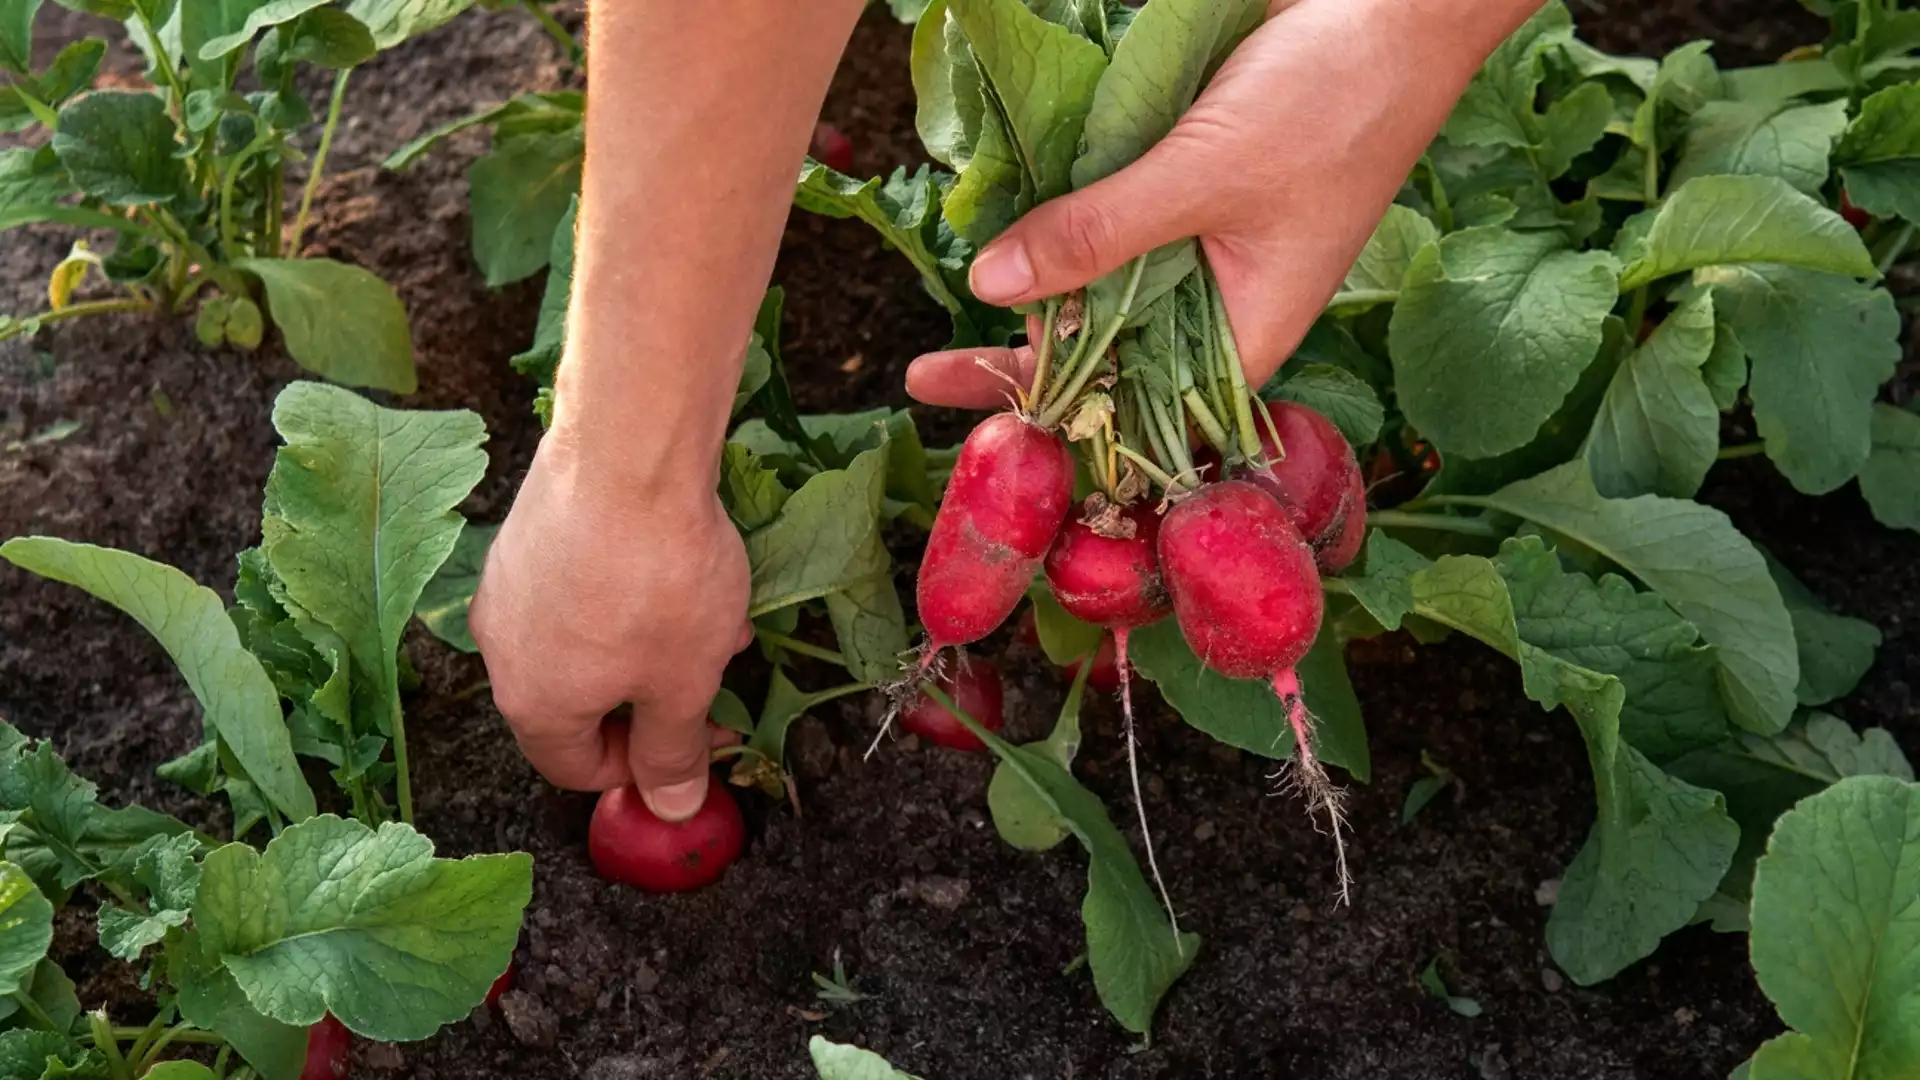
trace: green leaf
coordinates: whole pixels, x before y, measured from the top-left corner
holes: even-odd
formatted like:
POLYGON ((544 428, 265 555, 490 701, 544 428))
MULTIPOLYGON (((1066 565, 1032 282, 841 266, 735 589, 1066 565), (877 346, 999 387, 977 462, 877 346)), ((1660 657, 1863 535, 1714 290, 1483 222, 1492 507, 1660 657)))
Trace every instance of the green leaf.
POLYGON ((414 613, 438 639, 463 652, 474 653, 478 651, 468 627, 468 612, 477 587, 487 551, 499 529, 498 525, 479 525, 468 522, 462 530, 450 554, 422 591, 414 613))
POLYGON ((379 50, 387 50, 410 38, 438 28, 473 5, 474 0, 352 0, 346 6, 346 11, 370 27, 379 50))
POLYGON ((764 527, 775 519, 791 494, 780 480, 777 471, 766 464, 761 455, 741 443, 727 442, 723 449, 720 490, 723 502, 736 526, 745 534, 764 527))
POLYGON ((1268 400, 1293 401, 1307 406, 1322 414, 1335 425, 1350 444, 1364 446, 1376 440, 1385 418, 1385 409, 1372 387, 1357 376, 1341 368, 1323 364, 1307 364, 1290 373, 1263 395, 1268 400))
POLYGON ((167 943, 165 957, 167 979, 178 992, 177 1002, 182 1018, 197 1027, 220 1034, 266 1080, 300 1080, 305 1061, 308 1036, 306 1026, 286 1025, 262 1015, 251 1006, 232 974, 222 966, 219 955, 208 956, 197 931, 190 930, 167 943))
POLYGON ((1858 233, 1840 215, 1776 176, 1699 176, 1673 190, 1658 210, 1646 238, 1644 251, 1623 270, 1619 287, 1627 292, 1669 275, 1708 266, 1751 263, 1776 263, 1855 277, 1873 278, 1879 275, 1858 233))
MULTIPOLYGON (((812 693, 801 690, 792 683, 784 668, 775 665, 767 694, 759 719, 749 734, 748 745, 776 763, 784 763, 784 747, 786 735, 793 722, 818 705, 846 696, 854 687, 842 686, 812 693)), ((899 665, 894 664, 889 677, 898 677, 899 665)))
POLYGON ((809 1054, 821 1080, 917 1080, 912 1076, 895 1070, 885 1059, 874 1053, 854 1047, 830 1042, 821 1036, 815 1035, 809 1042, 809 1054))
POLYGON ((732 690, 722 687, 716 694, 709 708, 709 720, 718 727, 736 732, 744 736, 751 736, 754 732, 754 722, 744 702, 732 690))
POLYGON ((1686 924, 1719 883, 1738 843, 1738 829, 1725 813, 1720 797, 1669 777, 1622 738, 1619 719, 1626 692, 1620 679, 1584 667, 1526 639, 1521 630, 1553 630, 1560 618, 1586 619, 1618 604, 1595 604, 1579 581, 1566 582, 1538 537, 1506 541, 1497 559, 1453 555, 1417 569, 1416 557, 1375 540, 1368 561, 1370 585, 1353 593, 1383 625, 1393 629, 1410 612, 1471 635, 1520 663, 1527 697, 1550 709, 1564 706, 1581 728, 1593 770, 1598 813, 1589 837, 1563 875, 1559 899, 1547 925, 1547 942, 1556 962, 1582 986, 1603 980, 1651 953, 1664 935, 1686 924))
POLYGON ((338 8, 324 7, 310 11, 281 30, 282 54, 286 59, 335 70, 355 67, 371 58, 376 50, 373 38, 366 25, 338 8))
POLYGON ((37 87, 41 101, 58 108, 90 85, 105 55, 107 42, 99 38, 87 38, 71 43, 62 48, 39 77, 37 87))
POLYGON ((1565 96, 1553 102, 1542 119, 1543 137, 1539 158, 1541 175, 1548 180, 1557 179, 1567 172, 1576 158, 1592 149, 1604 135, 1614 118, 1615 108, 1613 97, 1606 86, 1596 80, 1581 84, 1565 96))
POLYGON ((1024 327, 1018 316, 980 303, 971 294, 965 270, 972 251, 943 226, 941 217, 943 176, 924 166, 912 173, 898 168, 888 180, 851 178, 811 160, 802 167, 793 197, 796 207, 838 219, 855 218, 873 227, 886 245, 902 254, 917 270, 928 293, 948 311, 953 323, 952 348, 1004 343, 1009 332, 1024 327))
POLYGON ((1844 721, 1817 711, 1797 720, 1782 732, 1769 737, 1742 732, 1721 744, 1693 752, 1666 764, 1667 771, 1686 782, 1723 793, 1730 815, 1741 828, 1741 843, 1714 900, 1729 911, 1715 914, 1717 929, 1733 915, 1745 922, 1754 867, 1778 818, 1799 801, 1850 775, 1885 775, 1911 781, 1914 770, 1887 731, 1875 727, 1857 735, 1844 721))
MULTIPOLYGON (((540 387, 550 390, 553 386, 564 350, 566 318, 570 299, 574 258, 574 235, 578 203, 575 199, 553 233, 548 277, 540 308, 533 342, 527 351, 513 357, 510 362, 516 371, 533 378, 540 387)), ((542 423, 551 422, 548 415, 542 423)))
POLYGON ((949 10, 958 21, 1002 109, 1019 159, 1034 185, 1036 202, 1058 197, 1074 187, 1074 166, 1085 126, 1108 57, 1099 46, 1033 13, 1019 0, 949 0, 949 10))
POLYGON ((1712 295, 1703 293, 1681 305, 1615 370, 1583 451, 1597 489, 1608 498, 1652 494, 1691 498, 1716 460, 1719 446, 1719 411, 1701 371, 1717 341, 1712 295))
POLYGON ((377 830, 327 814, 289 827, 260 852, 236 842, 207 855, 193 918, 208 954, 218 956, 255 1009, 282 1023, 310 1026, 330 1011, 357 1034, 382 1041, 418 1040, 467 1015, 510 961, 531 889, 531 859, 524 854, 476 856, 461 860, 434 859, 432 842, 406 825, 386 822, 377 830))
POLYGON ((910 61, 916 108, 915 127, 930 158, 956 169, 964 169, 972 155, 972 142, 977 133, 983 106, 978 68, 958 31, 958 22, 950 18, 948 0, 931 0, 918 21, 913 35, 910 61))
POLYGON ((879 505, 884 489, 887 452, 885 445, 863 452, 844 470, 822 473, 809 480, 787 500, 775 521, 745 538, 752 573, 750 617, 837 592, 882 573, 888 564, 879 536, 879 505))
POLYGON ((20 147, 0 151, 0 215, 11 209, 32 207, 36 205, 49 206, 78 192, 51 152, 39 149, 20 147))
POLYGON ((1887 777, 1854 777, 1807 799, 1782 817, 1754 876, 1751 953, 1757 981, 1792 1031, 1765 1043, 1753 1058, 1752 1079, 1894 1077, 1920 1071, 1920 929, 1920 813, 1920 786, 1887 777))
POLYGON ((0 547, 0 556, 28 571, 81 588, 133 617, 158 641, 172 659, 205 711, 206 721, 275 806, 295 821, 315 814, 314 796, 300 771, 283 723, 278 694, 257 660, 244 649, 219 597, 177 570, 128 553, 49 538, 15 538, 0 547))
POLYGON ((24 76, 31 74, 31 59, 34 19, 43 0, 0 0, 0 66, 24 76))
MULTIPOLYGON (((1263 680, 1231 680, 1204 666, 1186 643, 1175 620, 1168 618, 1132 632, 1128 655, 1137 672, 1157 684, 1163 697, 1190 725, 1221 742, 1269 759, 1291 759, 1295 743, 1285 708, 1263 680)), ((1323 762, 1340 767, 1362 783, 1370 779, 1370 758, 1358 710, 1331 625, 1323 625, 1320 639, 1298 668, 1304 698, 1316 721, 1317 752, 1323 762)))
POLYGON ((195 1061, 176 1060, 161 1062, 148 1069, 142 1076, 142 1080, 219 1080, 219 1076, 206 1066, 195 1061))
POLYGON ((1881 384, 1891 377, 1901 355, 1900 318, 1887 291, 1834 275, 1774 266, 1704 269, 1695 275, 1696 283, 1713 288, 1718 316, 1734 329, 1752 364, 1750 388, 1756 425, 1776 466, 1800 491, 1820 495, 1842 486, 1859 472, 1871 453, 1873 404, 1881 384))
POLYGON ((468 173, 473 220, 473 251, 489 286, 495 288, 531 276, 547 265, 556 229, 578 192, 584 157, 583 131, 528 134, 497 142, 492 151, 474 163, 468 173))
POLYGON ((1825 704, 1850 694, 1871 666, 1883 636, 1873 624, 1831 612, 1818 597, 1781 564, 1768 555, 1767 564, 1792 618, 1799 652, 1801 677, 1797 690, 1798 703, 1809 706, 1825 704))
POLYGON ((1877 520, 1890 527, 1920 531, 1920 415, 1879 402, 1874 406, 1871 424, 1871 451, 1859 474, 1861 490, 1877 520))
POLYGON ((24 871, 13 863, 0 863, 0 995, 10 995, 29 987, 36 968, 46 956, 53 937, 53 906, 24 871))
POLYGON ((246 259, 236 260, 235 267, 256 275, 264 286, 269 312, 285 341, 289 356, 304 368, 341 385, 411 393, 418 389, 406 310, 391 287, 366 269, 327 259, 246 259))
MULTIPOLYGON (((34 969, 24 993, 52 1020, 51 1031, 66 1032, 72 1030, 82 1012, 74 984, 57 962, 46 958, 34 969)), ((0 1022, 16 1017, 21 1010, 18 1000, 14 998, 0 999, 0 1022)))
POLYGON ((1834 152, 1849 198, 1859 207, 1877 216, 1920 220, 1920 83, 1905 82, 1879 91, 1867 97, 1834 152))
POLYGON ((1516 233, 1495 227, 1457 231, 1420 251, 1409 266, 1401 295, 1392 313, 1388 338, 1400 404, 1409 421, 1443 452, 1486 458, 1526 445, 1572 389, 1601 346, 1604 321, 1618 297, 1615 261, 1606 252, 1572 252, 1556 232, 1516 233), (1492 387, 1498 387, 1499 408, 1487 407, 1492 387))
POLYGON ((1581 462, 1575 462, 1472 501, 1529 520, 1607 558, 1657 592, 1718 651, 1720 686, 1734 721, 1746 729, 1765 734, 1779 731, 1791 717, 1800 671, 1791 620, 1761 556, 1720 511, 1687 501, 1645 496, 1628 499, 1605 499, 1596 491, 1581 462))
POLYGON ((1054 760, 1030 747, 1015 747, 977 724, 968 725, 1001 761, 1021 776, 1080 841, 1089 854, 1088 889, 1081 911, 1087 934, 1088 963, 1101 1001, 1122 1026, 1135 1033, 1147 1033, 1161 998, 1193 961, 1201 941, 1194 933, 1175 934, 1119 830, 1112 823, 1103 804, 1054 760))
MULTIPOLYGON (((902 669, 901 656, 910 648, 901 601, 894 585, 889 564, 888 571, 851 584, 839 591, 827 594, 825 601, 841 652, 853 677, 873 685, 884 685, 899 679, 902 669)), ((886 558, 882 550, 876 553, 875 562, 886 558)))
POLYGON ((54 1080, 68 1077, 102 1080, 108 1075, 104 1059, 97 1052, 79 1047, 64 1034, 34 1029, 18 1029, 0 1033, 0 1080, 54 1080))
POLYGON ((99 912, 99 936, 103 948, 114 957, 134 963, 147 948, 160 943, 171 929, 187 925, 202 873, 196 859, 202 849, 199 840, 190 833, 152 838, 128 854, 132 865, 130 876, 149 897, 146 911, 133 911, 109 902, 99 912))
POLYGON ((1667 184, 1676 189, 1695 177, 1715 174, 1772 176, 1780 178, 1799 191, 1817 195, 1829 175, 1829 155, 1835 141, 1847 127, 1847 103, 1843 98, 1821 104, 1807 105, 1791 101, 1719 101, 1707 103, 1689 120, 1684 151, 1667 184))
POLYGON ((1551 0, 1492 52, 1455 106, 1442 132, 1446 140, 1460 146, 1507 146, 1523 148, 1535 145, 1539 136, 1539 119, 1534 106, 1543 73, 1542 53, 1571 40, 1573 28, 1570 13, 1559 0, 1551 0))
POLYGON ((377 406, 346 390, 315 383, 290 384, 276 399, 272 422, 287 444, 278 451, 267 485, 262 547, 283 583, 287 600, 338 637, 358 674, 352 685, 355 716, 371 716, 380 734, 391 735, 400 719, 398 651, 401 637, 425 587, 452 552, 465 522, 454 509, 485 473, 484 425, 473 412, 398 411, 377 406))
POLYGON ((1056 666, 1064 667, 1096 652, 1105 632, 1102 628, 1082 621, 1067 613, 1054 597, 1050 587, 1036 582, 1027 592, 1033 607, 1036 636, 1048 661, 1056 666))
MULTIPOLYGON (((1097 72, 1090 110, 1086 115, 1082 149, 1072 165, 1072 187, 1081 189, 1131 164, 1170 132, 1198 95, 1207 73, 1264 19, 1267 5, 1261 0, 1160 0, 1142 8, 1102 74, 1097 72)), ((1042 184, 1042 198, 1054 195, 1042 184)))
POLYGON ((61 108, 51 146, 78 188, 110 205, 125 206, 171 202, 185 187, 186 177, 183 161, 174 155, 174 125, 160 96, 146 93, 98 91, 72 102, 61 108))
POLYGON ((189 66, 192 85, 212 91, 224 91, 231 86, 240 59, 237 52, 209 59, 201 55, 208 42, 241 31, 250 15, 265 4, 266 0, 179 0, 179 27, 181 51, 189 66))
POLYGON ((250 6, 238 29, 204 41, 196 54, 202 62, 218 60, 245 47, 256 36, 268 28, 292 22, 308 12, 325 5, 330 0, 271 0, 264 4, 250 6))
POLYGON ((1439 237, 1439 230, 1430 220, 1411 208, 1394 203, 1388 210, 1328 306, 1330 313, 1341 316, 1355 315, 1398 299, 1407 271, 1417 253, 1439 237))

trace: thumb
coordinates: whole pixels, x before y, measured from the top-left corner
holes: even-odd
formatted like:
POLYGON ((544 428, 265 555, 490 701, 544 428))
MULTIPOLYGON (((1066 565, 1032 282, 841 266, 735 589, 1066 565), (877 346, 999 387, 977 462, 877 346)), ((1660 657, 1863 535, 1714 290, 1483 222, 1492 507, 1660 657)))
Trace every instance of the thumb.
POLYGON ((657 714, 634 718, 629 731, 628 751, 634 782, 647 806, 658 817, 667 822, 683 821, 697 814, 706 801, 712 740, 704 707, 691 716, 657 714))
POLYGON ((1161 142, 1133 164, 1083 189, 1040 204, 986 246, 975 259, 970 272, 970 284, 978 299, 1004 308, 1077 290, 1156 247, 1203 233, 1207 205, 1196 197, 1202 186, 1190 181, 1191 156, 1184 159, 1169 139, 1161 142))

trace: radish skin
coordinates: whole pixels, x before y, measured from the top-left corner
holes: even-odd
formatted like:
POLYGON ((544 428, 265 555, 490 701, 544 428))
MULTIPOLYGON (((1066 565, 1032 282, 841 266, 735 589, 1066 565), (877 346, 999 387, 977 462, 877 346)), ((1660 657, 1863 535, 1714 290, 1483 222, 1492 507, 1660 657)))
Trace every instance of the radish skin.
MULTIPOLYGON (((999 732, 1004 725, 1004 688, 998 667, 983 658, 964 658, 953 669, 935 683, 959 708, 989 731, 999 732)), ((900 715, 901 726, 907 731, 940 746, 961 751, 985 752, 988 748, 974 733, 923 689, 912 705, 900 715)))
POLYGON ((978 425, 964 442, 933 527, 917 579, 917 610, 930 639, 920 669, 928 670, 940 649, 975 642, 995 630, 1014 610, 1059 532, 1072 500, 1073 464, 1065 442, 1013 413, 1000 413, 978 425))
POLYGON ((1354 451, 1334 425, 1319 412, 1299 403, 1282 401, 1267 404, 1280 442, 1263 424, 1260 435, 1265 462, 1244 472, 1243 478, 1273 494, 1286 509, 1291 521, 1314 549, 1324 572, 1336 572, 1352 560, 1352 553, 1339 560, 1330 556, 1347 538, 1347 520, 1356 513, 1365 518, 1365 488, 1354 451))

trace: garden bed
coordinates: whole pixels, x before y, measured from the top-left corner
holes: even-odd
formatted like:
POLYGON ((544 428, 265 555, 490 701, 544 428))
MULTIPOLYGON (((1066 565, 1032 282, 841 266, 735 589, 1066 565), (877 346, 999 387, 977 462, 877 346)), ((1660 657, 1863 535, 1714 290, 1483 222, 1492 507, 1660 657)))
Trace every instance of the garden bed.
MULTIPOLYGON (((925 1077, 1646 1077, 1723 1075, 1779 1028, 1748 967, 1745 937, 1687 929, 1610 984, 1578 989, 1552 969, 1541 934, 1550 884, 1584 837, 1594 811, 1586 751, 1572 723, 1525 700, 1509 662, 1467 641, 1415 652, 1392 639, 1356 646, 1349 658, 1372 742, 1373 783, 1354 789, 1353 906, 1336 909, 1328 845, 1292 803, 1271 797, 1270 763, 1222 747, 1150 704, 1140 749, 1165 872, 1184 921, 1207 937, 1204 954, 1168 998, 1145 1051, 1107 1017, 1077 959, 1085 862, 1075 851, 1022 855, 997 839, 984 806, 990 760, 897 743, 861 762, 878 713, 860 698, 827 707, 795 728, 791 747, 806 815, 749 795, 750 852, 713 890, 660 899, 606 886, 586 864, 588 797, 552 791, 519 758, 481 688, 483 666, 416 631, 409 647, 424 684, 411 701, 421 826, 448 854, 525 849, 538 861, 515 993, 429 1043, 361 1049, 362 1076, 805 1077, 808 1034, 861 1043, 925 1077), (1464 781, 1405 828, 1396 819, 1425 752, 1464 781), (1485 1014, 1468 1020, 1424 993, 1415 976, 1437 955, 1453 992, 1477 999, 1485 1014), (865 1001, 828 1010, 809 975, 830 970, 837 952, 865 1001)), ((0 347, 0 444, 78 420, 71 436, 0 454, 0 538, 36 531, 138 551, 224 590, 233 579, 232 553, 258 539, 259 491, 273 460, 272 397, 297 371, 285 358, 203 351, 181 325, 103 320, 70 325, 0 347)), ((477 521, 499 520, 538 437, 530 384, 506 365, 532 336, 537 284, 489 294, 470 265, 463 170, 485 138, 473 133, 401 175, 377 168, 389 149, 477 104, 560 80, 550 44, 527 19, 476 12, 363 68, 321 197, 310 250, 369 267, 397 286, 412 315, 421 385, 409 408, 472 408, 487 420, 492 470, 464 510, 477 521)), ((0 715, 57 746, 109 795, 188 815, 205 810, 152 777, 152 767, 197 744, 199 710, 166 657, 137 626, 81 593, 0 567, 0 715)), ((1919 748, 1920 575, 1914 538, 1876 526, 1854 492, 1808 500, 1753 458, 1718 465, 1704 494, 1840 611, 1873 621, 1887 635, 1876 668, 1835 712, 1919 748)), ((784 354, 802 412, 905 404, 900 375, 910 357, 945 340, 945 317, 862 225, 795 214, 775 279, 788 290, 784 354)), ((1714 36, 1722 63, 1761 61, 1821 32, 1796 4, 1711 2, 1581 11, 1583 35, 1605 49, 1647 51, 1714 36)), ((853 137, 861 174, 919 160, 903 30, 876 10, 863 23, 824 114, 853 137)), ((68 241, 57 229, 11 231, 0 259, 0 310, 28 309, 68 241)), ((1063 690, 1037 655, 1012 653, 1009 718, 1015 736, 1042 735, 1063 690)), ((1077 773, 1117 806, 1126 784, 1112 708, 1095 705, 1077 773)), ((74 967, 87 1001, 132 985, 126 966, 74 967)), ((966 418, 922 415, 929 445, 953 442, 966 418)), ((44 47, 84 22, 47 14, 44 47)))

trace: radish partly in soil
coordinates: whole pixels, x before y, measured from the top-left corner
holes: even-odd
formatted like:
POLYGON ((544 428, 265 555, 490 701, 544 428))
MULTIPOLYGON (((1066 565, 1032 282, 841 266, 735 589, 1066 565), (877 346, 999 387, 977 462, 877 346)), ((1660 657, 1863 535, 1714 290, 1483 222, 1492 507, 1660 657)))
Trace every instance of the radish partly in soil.
POLYGON ((588 835, 588 853, 596 870, 602 877, 655 894, 695 891, 715 883, 744 848, 745 827, 738 805, 723 783, 711 783, 702 809, 685 822, 669 823, 655 816, 632 786, 603 792, 593 814, 588 835))

